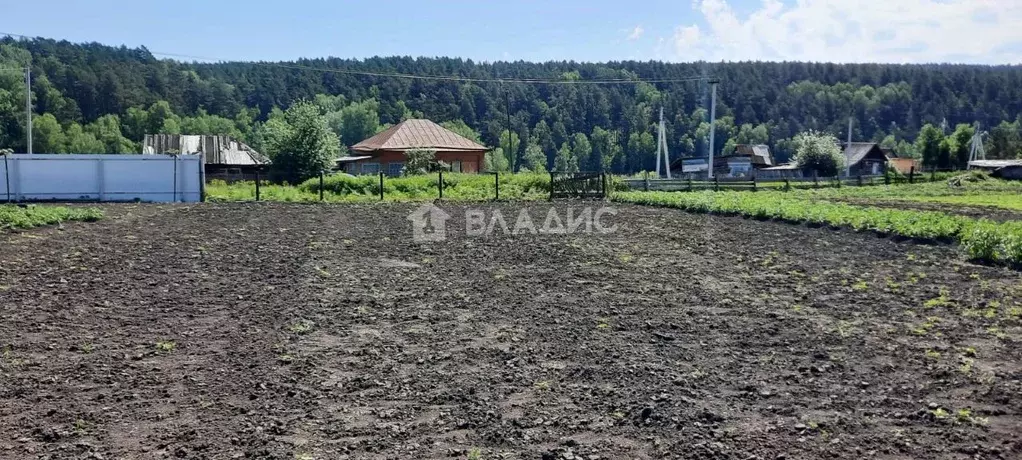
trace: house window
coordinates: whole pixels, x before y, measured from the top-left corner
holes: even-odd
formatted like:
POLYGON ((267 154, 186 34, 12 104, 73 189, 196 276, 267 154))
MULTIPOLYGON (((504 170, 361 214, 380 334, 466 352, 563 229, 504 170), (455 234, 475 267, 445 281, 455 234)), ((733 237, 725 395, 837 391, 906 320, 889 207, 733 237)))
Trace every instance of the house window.
POLYGON ((401 176, 404 166, 404 162, 392 162, 388 164, 388 176, 401 176))
POLYGON ((361 174, 375 174, 379 173, 380 169, 380 163, 363 163, 361 167, 361 174))
POLYGON ((462 172, 462 161, 460 160, 455 160, 451 162, 450 167, 450 171, 459 173, 462 172))

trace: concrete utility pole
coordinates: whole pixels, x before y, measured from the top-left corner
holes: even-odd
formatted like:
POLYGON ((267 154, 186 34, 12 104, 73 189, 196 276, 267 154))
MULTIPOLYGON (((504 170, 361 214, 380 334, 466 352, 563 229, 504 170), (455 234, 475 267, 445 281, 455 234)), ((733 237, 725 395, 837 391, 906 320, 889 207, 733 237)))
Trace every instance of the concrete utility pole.
POLYGON ((661 154, 663 158, 662 161, 666 174, 667 179, 671 179, 670 163, 666 135, 666 127, 663 112, 663 107, 660 108, 660 119, 658 129, 658 140, 656 164, 656 170, 657 178, 661 178, 661 154))
POLYGON ((26 103, 27 151, 28 154, 32 154, 33 150, 32 129, 33 131, 32 119, 31 88, 31 68, 26 66, 25 71, 26 95, 26 103))
POLYGON ((716 98, 717 86, 720 80, 714 79, 709 82, 711 85, 711 98, 710 121, 709 147, 708 166, 708 178, 713 179, 713 167, 715 140, 715 118, 716 98))

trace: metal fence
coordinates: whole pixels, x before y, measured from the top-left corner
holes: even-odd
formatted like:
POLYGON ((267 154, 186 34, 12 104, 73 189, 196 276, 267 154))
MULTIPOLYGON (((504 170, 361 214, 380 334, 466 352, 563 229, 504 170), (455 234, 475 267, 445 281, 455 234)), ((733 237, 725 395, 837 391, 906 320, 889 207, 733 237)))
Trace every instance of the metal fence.
POLYGON ((742 190, 746 191, 769 190, 780 190, 784 191, 797 189, 851 186, 860 186, 908 184, 936 181, 946 177, 937 173, 954 172, 950 170, 932 170, 928 172, 917 172, 913 169, 907 175, 893 174, 822 177, 813 176, 809 177, 770 178, 764 179, 754 176, 737 178, 719 177, 709 180, 650 178, 652 177, 623 179, 624 183, 632 190, 657 191, 742 190))
POLYGON ((0 154, 0 199, 9 202, 36 201, 92 201, 197 202, 203 200, 203 161, 201 155, 142 155, 120 154, 0 154))

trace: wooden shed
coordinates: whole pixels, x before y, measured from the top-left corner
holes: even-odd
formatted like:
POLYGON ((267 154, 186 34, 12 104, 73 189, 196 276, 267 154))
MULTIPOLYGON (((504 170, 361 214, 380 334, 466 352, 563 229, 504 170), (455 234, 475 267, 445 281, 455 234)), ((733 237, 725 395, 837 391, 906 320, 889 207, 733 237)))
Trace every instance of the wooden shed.
POLYGON ((435 152, 435 159, 448 165, 451 172, 477 173, 482 170, 484 154, 490 149, 425 119, 409 119, 391 127, 384 131, 351 147, 351 156, 338 159, 339 167, 350 174, 376 174, 381 171, 392 176, 400 175, 404 167, 407 152, 417 150, 430 150, 435 152))
POLYGON ((142 154, 202 154, 204 159, 205 174, 206 180, 219 179, 228 181, 247 180, 254 180, 258 171, 271 163, 270 159, 249 146, 226 135, 184 135, 162 134, 146 134, 142 146, 142 154))
POLYGON ((861 175, 865 176, 882 174, 886 171, 887 157, 883 151, 877 143, 855 142, 845 145, 844 154, 846 162, 846 168, 850 176, 854 176, 861 175))

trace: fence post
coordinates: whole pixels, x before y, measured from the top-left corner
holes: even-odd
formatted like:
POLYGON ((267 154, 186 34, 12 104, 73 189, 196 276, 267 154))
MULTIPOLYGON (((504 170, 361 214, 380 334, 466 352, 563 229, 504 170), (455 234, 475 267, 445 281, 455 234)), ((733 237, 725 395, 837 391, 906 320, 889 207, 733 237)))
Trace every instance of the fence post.
POLYGON ((914 182, 914 176, 915 168, 914 166, 915 165, 911 166, 909 176, 909 184, 913 184, 914 182))
POLYGON ((442 171, 438 171, 438 189, 439 195, 438 199, 443 199, 443 171, 441 170, 442 171))
POLYGON ((714 176, 714 192, 719 191, 719 176, 714 176))
POLYGON ((931 176, 930 181, 932 182, 936 181, 935 173, 937 168, 935 166, 931 171, 931 176))
POLYGON ((693 184, 691 176, 690 175, 687 179, 687 187, 689 192, 691 192, 693 189, 693 184))
POLYGON ((863 186, 862 176, 860 172, 857 177, 857 185, 859 186, 863 186))
POLYGON ((602 173, 600 174, 601 182, 601 193, 604 200, 608 199, 607 189, 608 191, 607 182, 607 177, 606 173, 602 173))
POLYGON ((495 180, 494 185, 495 183, 495 201, 500 199, 499 198, 499 172, 493 172, 495 180))
POLYGON ((818 179, 818 174, 816 170, 814 168, 813 173, 813 180, 814 188, 819 188, 818 179))
POLYGON ((379 171, 379 196, 381 201, 385 200, 384 199, 384 175, 383 171, 379 171))
POLYGON ((650 184, 649 177, 649 171, 644 171, 645 175, 644 186, 644 191, 649 191, 650 184))
POLYGON ((552 171, 549 173, 550 177, 549 184, 550 192, 549 199, 551 202, 554 198, 554 193, 555 181, 554 172, 552 171))
POLYGON ((260 183, 261 181, 260 172, 257 168, 255 175, 255 201, 260 201, 260 183))
POLYGON ((319 178, 319 200, 322 201, 324 200, 324 175, 323 171, 320 171, 319 178))
POLYGON ((172 202, 177 202, 177 198, 178 194, 177 192, 178 184, 178 176, 177 169, 178 163, 177 158, 177 154, 172 154, 173 166, 173 195, 172 202))
POLYGON ((752 191, 755 192, 756 192, 758 187, 757 184, 757 180, 755 174, 753 174, 752 177, 752 191))
POLYGON ((0 153, 4 157, 5 169, 5 174, 6 196, 6 203, 11 203, 11 198, 10 175, 10 164, 8 160, 8 155, 5 151, 4 153, 0 153))
POLYGON ((890 175, 888 171, 885 171, 884 178, 885 185, 890 185, 890 175))
POLYGON ((836 188, 840 188, 842 184, 840 175, 836 176, 835 177, 835 186, 836 188))
POLYGON ((786 176, 784 179, 784 185, 785 183, 784 190, 787 192, 791 190, 790 182, 788 178, 786 176))

